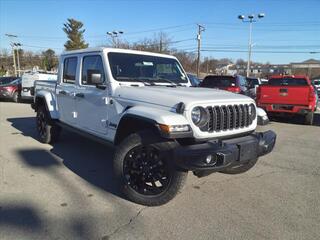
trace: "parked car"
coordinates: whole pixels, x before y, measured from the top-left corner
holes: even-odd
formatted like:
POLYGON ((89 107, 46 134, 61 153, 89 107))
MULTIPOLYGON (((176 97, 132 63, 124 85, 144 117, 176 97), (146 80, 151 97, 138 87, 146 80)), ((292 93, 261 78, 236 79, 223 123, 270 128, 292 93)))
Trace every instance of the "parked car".
POLYGON ((317 91, 318 96, 320 97, 320 79, 314 79, 312 82, 314 86, 317 91))
POLYGON ((190 88, 190 83, 181 65, 175 57, 168 55, 121 49, 100 48, 86 49, 65 52, 60 56, 58 82, 40 81, 35 82, 35 100, 32 106, 36 112, 36 123, 40 141, 44 143, 52 143, 57 140, 61 129, 66 128, 115 147, 113 163, 115 176, 128 199, 143 205, 161 205, 172 199, 183 186, 189 170, 200 178, 215 172, 234 174, 246 172, 255 165, 259 157, 271 152, 275 144, 276 136, 272 131, 254 133, 257 123, 257 112, 254 100, 243 95, 203 88, 190 88))
POLYGON ((249 95, 249 90, 246 79, 243 76, 239 75, 229 76, 231 75, 207 75, 200 84, 199 87, 210 88, 215 88, 229 91, 235 93, 239 93, 245 95, 249 95))
POLYGON ((189 79, 192 86, 195 87, 199 86, 200 82, 200 79, 194 74, 192 74, 188 73, 187 75, 189 79))
POLYGON ((257 88, 261 85, 261 82, 259 78, 246 77, 248 90, 249 94, 250 97, 254 99, 256 99, 256 92, 257 88))
POLYGON ((311 83, 308 77, 304 76, 294 76, 280 75, 278 76, 272 76, 269 80, 267 85, 262 85, 258 88, 257 95, 257 102, 258 106, 266 110, 268 114, 270 113, 274 114, 291 115, 297 114, 305 116, 305 124, 313 125, 314 112, 316 111, 317 103, 317 97, 314 88, 311 83))
POLYGON ((0 99, 7 99, 11 100, 15 102, 19 102, 21 95, 21 78, 13 77, 4 77, 0 78, 0 99))

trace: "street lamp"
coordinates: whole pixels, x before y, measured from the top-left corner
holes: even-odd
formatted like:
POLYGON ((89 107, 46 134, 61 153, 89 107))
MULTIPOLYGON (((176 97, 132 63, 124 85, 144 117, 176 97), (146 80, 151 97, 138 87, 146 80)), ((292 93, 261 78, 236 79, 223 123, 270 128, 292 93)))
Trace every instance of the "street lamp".
POLYGON ((265 14, 263 13, 259 13, 257 16, 257 17, 253 14, 248 15, 247 18, 249 20, 245 20, 246 18, 247 17, 243 15, 239 15, 238 17, 242 22, 249 23, 249 36, 248 51, 248 55, 247 70, 247 74, 246 72, 247 77, 249 77, 250 67, 251 58, 252 46, 252 24, 255 22, 257 22, 257 20, 265 17, 265 14))
POLYGON ((107 36, 108 35, 111 37, 113 45, 114 46, 117 48, 118 46, 118 39, 117 41, 118 36, 124 34, 124 32, 122 31, 113 31, 111 32, 107 32, 107 36))

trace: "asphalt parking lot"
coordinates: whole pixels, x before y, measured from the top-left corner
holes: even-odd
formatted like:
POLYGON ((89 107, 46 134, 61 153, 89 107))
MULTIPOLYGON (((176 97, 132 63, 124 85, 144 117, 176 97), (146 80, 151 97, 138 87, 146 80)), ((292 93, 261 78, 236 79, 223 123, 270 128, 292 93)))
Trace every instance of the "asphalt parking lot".
POLYGON ((278 120, 258 129, 263 130, 272 129, 278 133, 277 145, 273 153, 260 159, 256 167, 247 173, 240 175, 214 174, 208 177, 199 179, 190 174, 183 192, 166 205, 159 207, 144 207, 124 200, 114 187, 111 166, 112 150, 69 132, 63 132, 60 142, 54 145, 43 145, 37 141, 34 113, 28 104, 17 104, 0 101, 0 239, 181 239, 320 239, 320 112, 316 114, 314 126, 301 125, 297 120, 278 120))

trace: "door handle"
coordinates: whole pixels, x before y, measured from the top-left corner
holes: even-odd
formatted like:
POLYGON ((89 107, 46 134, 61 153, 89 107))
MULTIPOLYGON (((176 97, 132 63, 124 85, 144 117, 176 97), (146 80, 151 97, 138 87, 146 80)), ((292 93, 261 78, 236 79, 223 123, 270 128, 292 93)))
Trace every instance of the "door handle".
POLYGON ((59 94, 63 95, 67 95, 67 92, 63 90, 58 92, 60 93, 59 94))
POLYGON ((76 93, 75 96, 80 98, 84 98, 85 97, 84 93, 76 93))

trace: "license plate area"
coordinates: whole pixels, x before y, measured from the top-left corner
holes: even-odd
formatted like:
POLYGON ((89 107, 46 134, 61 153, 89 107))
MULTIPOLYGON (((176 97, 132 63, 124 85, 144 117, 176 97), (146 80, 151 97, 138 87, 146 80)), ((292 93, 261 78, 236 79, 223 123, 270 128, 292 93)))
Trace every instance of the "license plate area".
POLYGON ((258 145, 257 141, 253 140, 252 141, 248 141, 242 142, 237 144, 239 149, 239 161, 242 162, 246 162, 246 161, 254 159, 258 157, 258 145))
POLYGON ((289 105, 283 105, 276 104, 272 105, 272 108, 275 110, 287 110, 291 111, 293 108, 293 106, 289 105))

